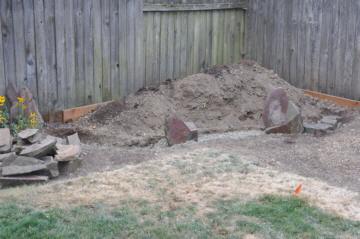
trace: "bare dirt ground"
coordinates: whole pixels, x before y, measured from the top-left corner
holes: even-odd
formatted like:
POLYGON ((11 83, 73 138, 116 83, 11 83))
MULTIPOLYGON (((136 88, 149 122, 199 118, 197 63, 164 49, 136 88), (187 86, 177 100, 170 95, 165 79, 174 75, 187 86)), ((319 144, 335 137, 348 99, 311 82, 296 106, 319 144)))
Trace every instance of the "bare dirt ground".
POLYGON ((101 108, 78 122, 64 126, 49 127, 47 131, 62 136, 78 130, 82 138, 83 146, 82 166, 75 172, 47 185, 3 190, 0 196, 0 200, 17 200, 29 202, 40 207, 67 207, 77 205, 92 205, 100 202, 115 205, 125 200, 147 200, 169 208, 180 207, 185 204, 195 204, 204 213, 212 210, 209 206, 215 200, 221 198, 228 199, 237 198, 246 200, 268 193, 290 195, 297 184, 302 183, 304 188, 301 195, 317 206, 351 219, 360 220, 360 127, 360 117, 358 112, 341 108, 303 96, 302 92, 288 84, 272 72, 249 62, 239 65, 216 67, 203 74, 199 74, 162 85, 158 90, 142 91, 123 102, 117 102, 101 108), (308 135, 291 136, 281 135, 263 135, 262 130, 261 114, 264 100, 268 92, 277 87, 282 87, 287 90, 290 98, 301 107, 303 116, 306 121, 318 120, 323 115, 334 114, 343 116, 346 120, 344 124, 334 132, 321 138, 308 135), (163 126, 166 116, 175 112, 184 119, 193 120, 202 133, 198 142, 191 142, 169 148, 165 146, 163 126), (216 134, 203 134, 211 132, 216 134))

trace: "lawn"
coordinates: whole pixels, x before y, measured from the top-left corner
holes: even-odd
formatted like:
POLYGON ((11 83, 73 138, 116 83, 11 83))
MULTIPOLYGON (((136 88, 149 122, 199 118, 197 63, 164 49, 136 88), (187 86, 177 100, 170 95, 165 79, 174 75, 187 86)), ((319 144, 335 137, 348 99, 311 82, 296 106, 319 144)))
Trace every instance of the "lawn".
POLYGON ((54 208, 43 210, 12 204, 0 204, 0 238, 32 239, 39 238, 179 238, 240 238, 248 234, 254 234, 260 238, 360 238, 360 222, 351 221, 327 214, 321 210, 311 206, 304 200, 294 197, 265 196, 253 201, 243 202, 236 200, 218 200, 213 203, 212 211, 204 214, 199 212, 196 205, 190 205, 170 210, 163 210, 160 205, 144 201, 132 202, 124 202, 116 209, 98 205, 94 207, 77 207, 73 209, 58 209, 54 208))

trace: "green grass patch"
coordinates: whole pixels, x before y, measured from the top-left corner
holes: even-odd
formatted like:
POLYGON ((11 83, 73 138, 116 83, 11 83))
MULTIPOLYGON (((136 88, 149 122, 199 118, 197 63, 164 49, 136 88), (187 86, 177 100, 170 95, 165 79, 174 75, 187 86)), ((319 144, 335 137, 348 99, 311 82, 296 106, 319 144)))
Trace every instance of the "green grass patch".
POLYGON ((360 238, 360 222, 356 222, 342 219, 342 218, 330 215, 317 208, 309 206, 309 204, 302 199, 291 197, 265 196, 259 200, 251 202, 245 203, 237 201, 221 201, 217 203, 217 212, 208 216, 212 219, 213 223, 223 227, 233 229, 228 233, 232 234, 238 231, 261 234, 266 238, 334 238, 342 238, 345 236, 352 238, 360 238))
POLYGON ((327 214, 316 208, 309 206, 305 201, 291 197, 287 198, 272 196, 267 196, 255 201, 244 203, 236 200, 230 201, 219 201, 214 204, 214 212, 199 219, 196 206, 189 206, 172 210, 162 210, 156 205, 145 202, 132 202, 124 203, 117 209, 111 209, 99 206, 94 208, 83 207, 70 210, 57 209, 41 210, 10 204, 0 204, 0 238, 33 239, 42 238, 87 238, 202 238, 239 238, 247 234, 255 234, 260 235, 264 238, 342 238, 346 236, 360 239, 360 222, 356 222, 347 220, 327 214))

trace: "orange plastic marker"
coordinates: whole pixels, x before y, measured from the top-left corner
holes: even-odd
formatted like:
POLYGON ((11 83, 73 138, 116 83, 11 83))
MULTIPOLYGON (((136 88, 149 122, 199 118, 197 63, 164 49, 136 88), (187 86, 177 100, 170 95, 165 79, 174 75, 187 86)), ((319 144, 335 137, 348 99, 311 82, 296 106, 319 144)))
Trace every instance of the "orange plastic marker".
POLYGON ((297 196, 301 193, 302 189, 302 184, 299 184, 294 191, 293 195, 294 193, 294 196, 297 196))

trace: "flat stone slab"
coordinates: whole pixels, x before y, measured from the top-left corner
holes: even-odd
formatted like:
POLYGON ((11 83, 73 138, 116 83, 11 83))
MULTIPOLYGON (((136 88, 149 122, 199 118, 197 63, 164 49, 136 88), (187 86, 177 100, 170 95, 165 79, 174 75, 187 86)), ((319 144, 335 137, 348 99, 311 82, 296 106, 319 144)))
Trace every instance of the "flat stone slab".
POLYGON ((80 145, 81 143, 80 139, 77 132, 76 134, 75 132, 75 134, 68 136, 67 137, 67 141, 69 145, 80 145))
POLYGON ((48 181, 49 179, 49 177, 47 176, 43 176, 30 175, 26 176, 19 176, 13 177, 15 176, 9 177, 0 177, 0 183, 4 186, 17 186, 26 184, 43 183, 48 181))
POLYGON ((18 133, 18 137, 23 140, 25 140, 35 136, 39 131, 39 129, 27 129, 25 130, 24 130, 18 133))
POLYGON ((43 170, 47 168, 43 161, 33 158, 29 157, 19 156, 14 160, 7 165, 2 168, 2 176, 9 176, 26 174, 43 170))
POLYGON ((12 141, 12 137, 8 128, 0 128, 0 153, 7 153, 11 151, 12 141))
POLYGON ((323 135, 327 133, 327 131, 332 130, 333 126, 328 124, 320 123, 304 123, 304 132, 306 133, 313 134, 319 136, 323 135))
POLYGON ((16 156, 17 155, 13 152, 9 153, 3 154, 0 154, 0 162, 6 162, 4 161, 14 160, 16 156))
POLYGON ((332 126, 331 129, 334 130, 338 127, 339 119, 337 117, 331 116, 326 116, 322 118, 319 123, 331 125, 332 126))
POLYGON ((45 156, 55 150, 55 146, 57 142, 54 138, 48 137, 45 138, 45 139, 38 143, 29 146, 23 147, 25 148, 21 151, 20 155, 24 156, 33 157, 40 157, 45 156))
POLYGON ((81 150, 80 146, 78 145, 58 145, 56 146, 57 148, 56 153, 55 160, 61 162, 66 162, 75 160, 80 156, 81 150))
POLYGON ((179 118, 175 116, 172 116, 167 119, 165 127, 165 133, 167 140, 168 144, 171 146, 177 144, 185 143, 186 141, 193 140, 197 140, 198 138, 198 133, 195 124, 194 124, 190 122, 185 122, 179 118))

